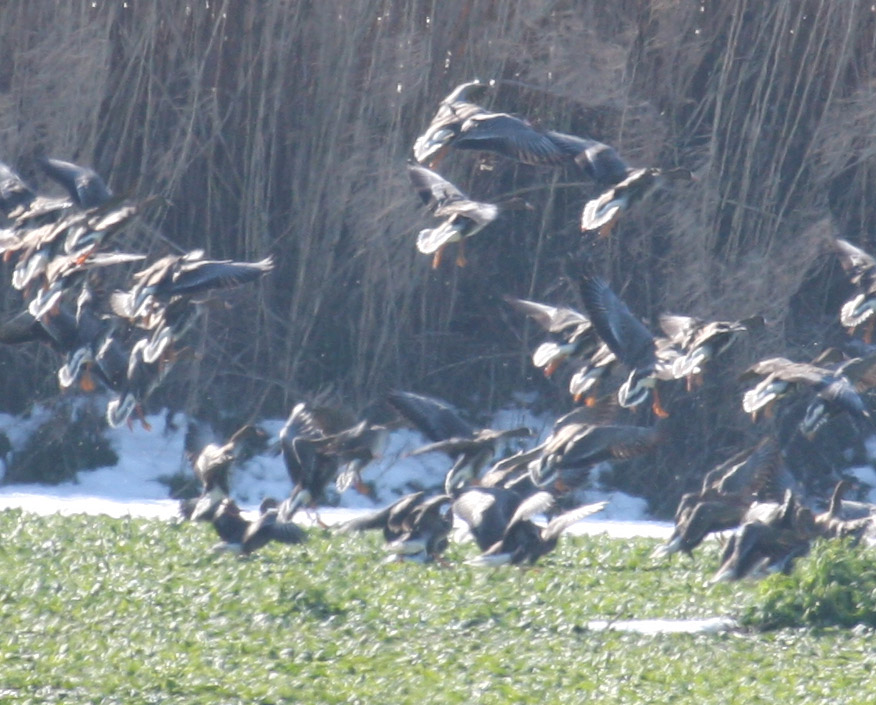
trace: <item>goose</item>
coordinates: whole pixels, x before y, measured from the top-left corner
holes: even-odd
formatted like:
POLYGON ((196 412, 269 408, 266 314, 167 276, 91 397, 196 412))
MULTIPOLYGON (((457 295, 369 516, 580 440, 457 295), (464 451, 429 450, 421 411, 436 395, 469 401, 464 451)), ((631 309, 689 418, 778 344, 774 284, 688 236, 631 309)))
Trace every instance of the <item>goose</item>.
POLYGON ((213 526, 222 541, 213 548, 217 551, 221 550, 230 551, 239 555, 248 555, 272 541, 288 544, 296 544, 306 541, 307 536, 305 531, 295 523, 281 520, 278 516, 278 509, 271 507, 264 508, 256 519, 249 520, 242 516, 240 509, 232 499, 224 497, 219 504, 211 521, 213 526))
POLYGON ((661 406, 656 385, 658 377, 665 379, 671 377, 671 372, 663 365, 658 365, 657 347, 654 336, 642 322, 632 314, 626 305, 601 278, 586 273, 578 278, 579 289, 592 325, 601 339, 623 364, 630 368, 629 376, 618 391, 618 401, 622 407, 632 407, 644 402, 653 391, 653 411, 660 418, 668 415, 661 406))
POLYGON ((104 181, 94 170, 70 162, 52 158, 38 159, 38 164, 47 175, 64 187, 72 200, 79 208, 88 209, 103 205, 111 199, 113 194, 104 181))
POLYGON ((475 502, 468 503, 464 501, 467 492, 454 504, 454 510, 469 526, 482 549, 481 555, 467 561, 468 565, 483 566, 494 566, 506 564, 532 564, 555 548, 562 533, 573 524, 584 518, 600 511, 606 506, 608 502, 600 502, 579 507, 555 517, 544 527, 540 527, 531 521, 532 515, 546 513, 554 504, 554 498, 549 492, 541 491, 519 502, 510 517, 502 522, 510 504, 504 504, 499 500, 483 502, 477 507, 475 502), (496 539, 487 545, 491 538, 496 539))
POLYGON ((417 449, 412 454, 417 455, 429 452, 444 452, 455 461, 445 477, 445 492, 450 495, 454 489, 478 477, 479 473, 493 457, 499 441, 506 438, 532 436, 531 428, 521 427, 503 430, 477 429, 463 420, 451 405, 436 398, 404 391, 393 391, 387 395, 387 402, 405 419, 423 433, 432 443, 417 449))
POLYGON ((608 236, 622 213, 636 203, 642 200, 650 193, 670 180, 692 180, 692 173, 685 168, 663 169, 656 167, 647 167, 643 168, 629 168, 624 176, 618 181, 610 186, 598 196, 586 203, 582 212, 580 228, 584 232, 597 232, 600 237, 604 238, 608 236))
POLYGON ((415 189, 423 202, 436 218, 440 218, 444 220, 438 227, 420 230, 416 245, 419 252, 433 255, 432 268, 436 269, 440 266, 443 252, 449 243, 459 242, 460 248, 456 261, 458 266, 465 266, 466 262, 463 250, 465 240, 477 234, 497 218, 500 210, 498 205, 474 201, 470 199, 455 186, 435 172, 423 166, 408 164, 408 174, 415 189))
POLYGON ((558 336, 562 342, 549 341, 539 345, 532 356, 533 365, 543 370, 546 377, 551 377, 563 362, 572 357, 587 357, 595 352, 599 344, 597 335, 588 317, 584 314, 568 307, 559 307, 504 295, 504 300, 516 310, 532 318, 545 330, 558 336))

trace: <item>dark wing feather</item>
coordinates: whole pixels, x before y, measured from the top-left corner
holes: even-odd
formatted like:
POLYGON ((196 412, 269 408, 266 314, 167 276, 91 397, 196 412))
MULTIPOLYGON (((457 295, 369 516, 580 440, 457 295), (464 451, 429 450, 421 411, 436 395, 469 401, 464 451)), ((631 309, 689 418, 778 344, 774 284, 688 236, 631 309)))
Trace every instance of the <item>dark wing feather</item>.
POLYGON ((49 177, 61 184, 68 192, 72 200, 82 208, 92 208, 104 204, 112 198, 112 193, 99 175, 91 169, 61 160, 48 158, 38 161, 41 167, 49 177))
POLYGON ((574 155, 569 154, 543 133, 537 131, 526 121, 508 114, 500 113, 476 114, 464 122, 458 135, 453 141, 453 148, 491 151, 524 163, 542 165, 556 165, 572 161, 574 155))
MULTIPOLYGON (((52 344, 55 340, 44 327, 27 309, 0 324, 0 344, 8 344, 13 345, 31 342, 42 342, 52 344)), ((75 323, 71 316, 71 322, 75 323)))
POLYGON ((455 409, 447 403, 435 398, 403 391, 393 391, 388 394, 387 400, 394 409, 432 441, 436 442, 457 437, 472 437, 475 431, 474 427, 467 423, 460 417, 455 409))
POLYGON ((217 288, 231 288, 255 280, 273 269, 273 259, 269 257, 264 260, 255 263, 224 261, 202 261, 183 264, 178 272, 174 275, 173 280, 164 291, 167 295, 178 295, 198 293, 217 288))
POLYGON ((591 139, 570 136, 561 133, 549 132, 548 134, 554 142, 565 145, 566 149, 570 151, 574 149, 579 150, 575 157, 575 162, 585 170, 599 185, 612 185, 622 182, 627 176, 630 168, 613 147, 591 139))
POLYGON ((308 537, 304 529, 291 521, 283 521, 278 518, 268 526, 267 531, 269 539, 278 542, 288 544, 295 544, 304 542, 308 537))
POLYGON ((586 274, 579 281, 580 289, 590 320, 596 331, 612 352, 626 365, 631 368, 643 368, 656 364, 656 350, 654 337, 645 325, 631 313, 625 303, 615 294, 604 280, 586 274))

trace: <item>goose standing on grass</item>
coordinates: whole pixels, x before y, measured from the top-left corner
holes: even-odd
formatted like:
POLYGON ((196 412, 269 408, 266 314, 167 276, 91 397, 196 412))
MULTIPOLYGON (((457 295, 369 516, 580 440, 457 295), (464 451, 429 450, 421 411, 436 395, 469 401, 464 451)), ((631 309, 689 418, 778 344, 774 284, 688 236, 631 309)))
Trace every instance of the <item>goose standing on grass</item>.
POLYGON ((484 552, 501 540, 507 526, 517 509, 527 496, 503 487, 471 487, 457 492, 452 507, 453 513, 464 521, 480 550, 484 552))
POLYGON ((391 504, 381 509, 355 517, 337 526, 336 530, 340 533, 349 533, 380 529, 387 544, 396 540, 406 531, 405 526, 413 512, 427 500, 425 491, 418 491, 403 496, 391 504))
POLYGON ((438 495, 428 499, 424 491, 407 494, 385 508, 352 519, 338 526, 337 530, 342 533, 380 529, 387 544, 387 550, 400 558, 422 562, 434 559, 446 549, 448 536, 453 524, 452 513, 448 510, 454 498, 447 495, 438 495))
POLYGON ((419 562, 427 562, 438 559, 449 545, 448 537, 453 528, 452 497, 448 495, 437 495, 425 501, 415 508, 403 526, 405 530, 401 536, 387 546, 387 550, 402 558, 419 562))
POLYGON ((403 391, 395 391, 388 394, 387 399, 390 405, 404 418, 433 442, 418 449, 411 454, 421 454, 429 452, 444 452, 454 461, 445 478, 445 492, 449 494, 466 483, 475 480, 483 469, 493 458, 499 441, 506 438, 532 436, 531 428, 523 427, 502 430, 486 429, 477 429, 462 419, 454 408, 444 401, 431 397, 403 391))
POLYGON ((855 483, 846 478, 842 478, 836 484, 826 510, 815 516, 814 521, 819 534, 827 538, 846 538, 851 537, 857 540, 872 532, 876 525, 874 521, 873 506, 864 503, 848 502, 843 498, 848 491, 852 489, 855 483))
POLYGON ((658 366, 657 349, 654 336, 642 322, 632 314, 626 305, 601 278, 586 273, 578 278, 579 289, 592 325, 601 339, 616 356, 630 371, 627 379, 618 390, 618 402, 623 407, 632 407, 642 403, 653 393, 652 409, 658 417, 665 417, 668 413, 661 407, 656 385, 658 377, 662 379, 671 379, 671 372, 662 364, 658 366))
POLYGON ((598 336, 587 316, 571 308, 559 307, 505 295, 504 300, 516 310, 530 317, 547 332, 558 335, 562 342, 550 341, 540 344, 532 355, 533 364, 543 370, 545 376, 550 377, 566 359, 577 357, 587 357, 595 353, 599 344, 598 336))

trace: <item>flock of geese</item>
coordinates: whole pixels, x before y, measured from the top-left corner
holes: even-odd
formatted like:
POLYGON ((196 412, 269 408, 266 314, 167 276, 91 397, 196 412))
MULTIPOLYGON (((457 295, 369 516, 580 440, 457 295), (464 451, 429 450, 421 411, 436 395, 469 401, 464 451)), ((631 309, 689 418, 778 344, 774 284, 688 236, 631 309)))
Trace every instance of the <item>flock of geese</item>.
MULTIPOLYGON (((398 421, 417 428, 430 443, 411 453, 444 452, 449 458, 443 493, 413 492, 384 508, 339 525, 338 531, 382 530, 390 556, 422 561, 438 559, 448 544, 455 515, 467 526, 481 553, 468 562, 476 565, 531 564, 554 548, 566 527, 604 508, 602 503, 568 507, 596 464, 647 454, 665 441, 665 410, 660 401, 659 386, 678 380, 692 393, 738 336, 767 325, 759 315, 736 321, 705 321, 681 315, 662 315, 657 336, 585 262, 571 262, 568 273, 577 286, 585 311, 506 296, 507 305, 541 325, 549 339, 534 350, 531 362, 549 378, 563 365, 578 367, 569 377, 569 393, 580 406, 558 420, 543 443, 493 462, 505 439, 531 437, 529 428, 497 430, 474 427, 445 401, 406 391, 392 391, 385 397, 398 421), (648 426, 594 422, 594 417, 650 402, 655 422, 648 426), (532 520, 540 513, 552 517, 545 526, 532 520)), ((475 102, 491 85, 476 81, 462 84, 442 100, 429 126, 416 141, 407 171, 414 190, 439 224, 419 232, 415 246, 439 268, 445 248, 457 243, 456 264, 465 265, 464 242, 489 227, 503 209, 531 207, 515 198, 497 203, 477 202, 434 170, 447 153, 457 150, 487 151, 530 165, 573 169, 591 178, 599 193, 583 207, 581 230, 605 238, 622 213, 669 179, 691 179, 686 169, 632 168, 611 146, 589 139, 541 129, 516 116, 488 111, 475 102)), ((826 510, 818 514, 801 501, 778 439, 768 433, 754 448, 738 453, 706 474, 701 489, 681 498, 671 539, 655 551, 655 556, 692 552, 709 533, 733 531, 713 580, 729 580, 788 568, 816 537, 865 536, 873 531, 874 506, 844 499, 852 484, 841 480, 826 510)), ((334 479, 340 492, 360 482, 359 472, 381 452, 388 426, 343 417, 334 409, 298 403, 277 439, 294 489, 285 501, 266 500, 256 520, 244 520, 228 496, 228 473, 250 430, 243 430, 225 446, 209 446, 194 464, 203 489, 200 497, 183 503, 184 516, 212 520, 225 545, 247 554, 270 539, 297 542, 306 537, 292 519, 299 509, 317 505, 334 479), (204 458, 222 458, 215 465, 204 458)), ((874 431, 865 392, 876 383, 876 356, 865 339, 849 337, 843 351, 828 349, 810 364, 777 357, 759 361, 741 375, 753 385, 743 396, 742 408, 753 416, 770 415, 782 399, 803 398, 807 408, 797 432, 811 438, 830 418, 844 413, 863 435, 874 431)), ((852 331, 871 322, 876 306, 876 260, 839 238, 832 244, 859 293, 842 307, 840 322, 852 331)))
POLYGON ((162 382, 181 352, 178 343, 199 318, 211 293, 255 280, 273 269, 271 258, 252 263, 210 260, 199 250, 164 256, 131 275, 129 288, 105 296, 90 284, 94 270, 143 262, 145 255, 115 251, 112 240, 151 202, 135 203, 115 196, 95 171, 69 162, 49 158, 38 161, 43 172, 67 191, 67 197, 50 197, 36 193, 10 166, 0 162, 0 208, 8 225, 0 231, 0 254, 12 267, 11 285, 22 294, 23 311, 0 325, 0 344, 45 343, 61 355, 63 362, 57 373, 62 390, 79 386, 86 391, 94 390, 97 382, 112 395, 107 405, 107 423, 114 428, 125 423, 136 409, 143 420, 141 405, 162 382))
MULTIPOLYGON (((562 366, 576 365, 568 392, 579 406, 559 419, 543 443, 493 462, 506 439, 531 437, 529 428, 498 430, 474 427, 445 401, 412 392, 394 390, 385 396, 396 420, 377 424, 316 403, 297 403, 272 446, 283 458, 293 488, 285 500, 265 499, 256 518, 247 518, 229 496, 229 475, 236 462, 269 446, 266 432, 246 425, 223 444, 208 444, 192 461, 201 496, 180 503, 184 518, 211 522, 224 548, 247 554, 272 541, 299 543, 307 534, 294 520, 297 511, 315 511, 331 482, 341 491, 362 485, 360 472, 383 451, 391 426, 406 422, 430 441, 414 453, 446 453, 449 465, 442 493, 414 492, 382 509, 340 525, 341 532, 381 529, 391 556, 422 561, 437 560, 448 545, 454 515, 465 522, 480 550, 473 565, 531 564, 553 549, 566 527, 602 509, 605 503, 568 507, 569 499, 597 464, 647 454, 667 439, 659 387, 672 383, 693 393, 737 337, 766 324, 759 315, 736 321, 706 321, 679 315, 661 315, 659 335, 638 318, 587 261, 572 261, 566 271, 580 293, 584 311, 506 296, 507 304, 542 327, 549 339, 534 350, 531 362, 549 378, 562 366), (646 426, 594 422, 594 409, 633 409, 649 401, 655 422, 646 426), (545 526, 532 520, 543 513, 551 517, 545 526)), ((164 257, 132 276, 131 286, 98 303, 87 284, 90 269, 141 261, 143 256, 108 251, 109 239, 144 207, 116 199, 95 172, 56 160, 44 160, 41 167, 69 191, 69 199, 49 199, 35 194, 10 168, 0 164, 0 206, 12 226, 0 234, 0 249, 15 262, 13 286, 23 292, 26 310, 0 327, 0 343, 46 342, 64 356, 59 378, 62 387, 89 386, 88 371, 115 395, 106 411, 109 425, 122 424, 159 383, 174 360, 179 343, 213 291, 253 281, 272 269, 271 258, 253 263, 207 260, 201 251, 164 257)), ((631 168, 611 145, 542 128, 514 115, 489 111, 474 102, 493 85, 474 80, 459 86, 443 99, 426 130, 416 139, 407 171, 415 191, 439 225, 420 231, 415 246, 439 268, 445 248, 457 242, 457 265, 465 265, 464 241, 489 227, 504 208, 532 207, 515 199, 497 203, 475 202, 435 170, 448 153, 458 150, 488 151, 528 165, 571 169, 592 179, 598 194, 582 208, 581 230, 606 238, 623 213, 667 181, 693 178, 687 169, 631 168)), ((866 536, 873 532, 876 507, 844 498, 852 483, 840 480, 825 512, 816 512, 801 499, 785 463, 782 444, 769 432, 756 446, 731 457, 705 475, 701 489, 681 497, 672 538, 654 554, 691 553, 709 533, 732 531, 713 581, 786 570, 816 537, 866 536)), ((876 385, 876 351, 868 344, 876 309, 876 259, 840 238, 831 243, 857 292, 839 311, 850 336, 841 350, 829 348, 811 363, 775 357, 759 361, 741 375, 751 383, 741 407, 755 418, 780 412, 785 399, 804 400, 807 408, 796 432, 812 438, 831 417, 843 415, 864 435, 875 430, 865 392, 876 385)))

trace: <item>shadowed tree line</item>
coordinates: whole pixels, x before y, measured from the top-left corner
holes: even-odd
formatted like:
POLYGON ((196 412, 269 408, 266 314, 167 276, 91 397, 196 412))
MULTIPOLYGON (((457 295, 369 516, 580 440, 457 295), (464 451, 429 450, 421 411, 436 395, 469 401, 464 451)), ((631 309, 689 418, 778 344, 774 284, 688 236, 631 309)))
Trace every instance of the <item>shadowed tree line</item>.
MULTIPOLYGON (((188 3, 33 0, 0 11, 0 157, 41 187, 34 160, 44 154, 94 166, 118 193, 164 199, 122 244, 153 256, 202 246, 210 257, 255 260, 274 253, 276 273, 210 312, 191 355, 153 400, 196 413, 227 406, 235 415, 284 414, 301 395, 330 385, 359 409, 391 388, 413 388, 486 411, 506 402, 513 390, 539 391, 544 402, 563 412, 571 405, 561 383, 543 380, 527 358, 541 334, 503 304, 504 294, 575 305, 575 290, 560 277, 564 260, 584 249, 637 314, 655 323, 661 311, 734 320, 761 312, 772 324, 737 347, 698 395, 677 394, 670 421, 677 442, 627 473, 628 485, 646 494, 670 481, 688 485, 709 461, 757 435, 739 408, 738 370, 764 353, 810 358, 821 347, 849 288, 825 242, 834 232, 866 248, 872 246, 876 118, 876 15, 870 3, 792 0, 683 3, 638 0, 605 2, 354 0, 188 3), (522 114, 538 125, 611 143, 634 166, 689 167, 697 181, 660 191, 624 218, 610 240, 594 244, 577 230, 582 205, 597 192, 579 173, 523 165, 473 153, 450 153, 441 171, 479 201, 519 194, 535 208, 504 216, 470 243, 467 268, 445 265, 435 271, 414 250, 415 233, 428 223, 404 171, 412 143, 453 85, 475 78, 504 80, 483 101, 485 108, 522 114)), ((0 349, 0 398, 8 411, 56 394, 55 359, 46 351, 0 349)), ((0 302, 5 315, 17 311, 19 295, 4 287, 0 302)))

